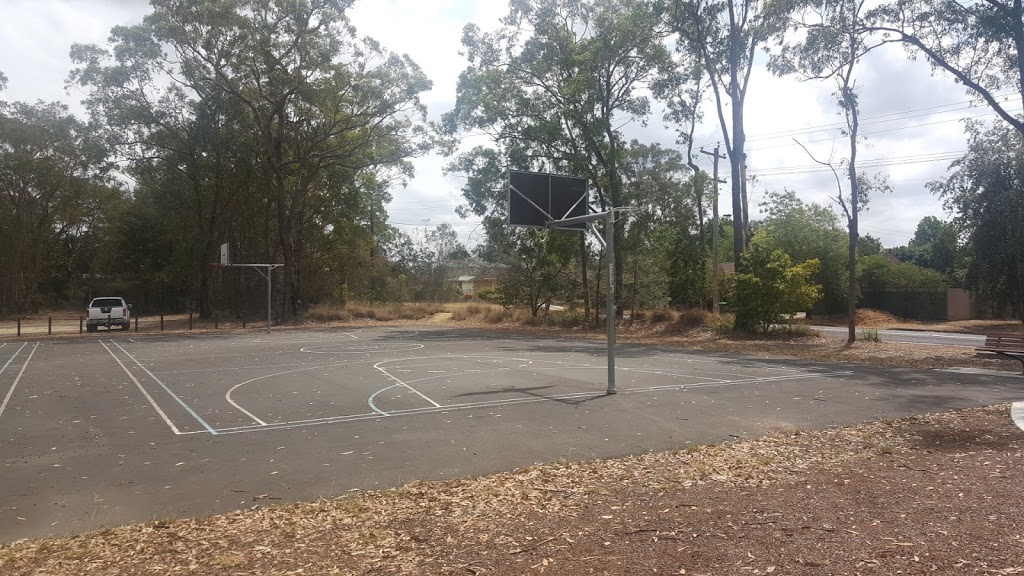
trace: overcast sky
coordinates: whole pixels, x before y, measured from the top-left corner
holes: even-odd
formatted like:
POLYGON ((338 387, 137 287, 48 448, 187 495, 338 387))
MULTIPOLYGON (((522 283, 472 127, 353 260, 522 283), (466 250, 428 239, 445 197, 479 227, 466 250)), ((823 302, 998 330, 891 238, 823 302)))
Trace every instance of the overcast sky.
MULTIPOLYGON (((950 161, 966 149, 962 121, 963 117, 993 118, 987 107, 969 104, 970 95, 946 76, 932 76, 926 62, 909 60, 899 47, 889 47, 865 57, 858 72, 863 129, 868 141, 859 154, 864 170, 887 175, 894 192, 872 199, 869 211, 861 218, 861 231, 880 238, 886 246, 906 245, 920 219, 928 214, 945 218, 940 201, 926 192, 925 183, 944 174, 950 161)), ((818 157, 844 156, 845 142, 839 132, 832 84, 800 82, 792 78, 777 78, 758 68, 752 77, 747 99, 748 173, 759 177, 750 197, 752 215, 767 191, 789 187, 805 200, 829 204, 828 195, 835 193, 832 174, 821 171, 792 140, 797 137, 818 157)), ((81 92, 66 93, 64 83, 71 66, 67 53, 72 42, 104 44, 111 26, 136 23, 149 11, 147 0, 0 0, 0 68, 10 79, 3 100, 62 100, 81 114, 81 92)), ((371 36, 393 51, 411 55, 433 81, 433 90, 424 97, 433 119, 453 107, 457 77, 467 62, 459 55, 462 26, 473 21, 485 29, 494 28, 508 6, 503 0, 358 0, 349 14, 360 35, 371 36)), ((429 156, 415 161, 416 177, 407 188, 393 190, 394 200, 388 207, 391 222, 408 231, 445 222, 455 226, 463 240, 473 244, 482 239, 475 219, 461 220, 453 210, 460 202, 460 179, 443 176, 444 158, 429 156)), ((628 138, 675 147, 675 130, 664 127, 658 112, 645 127, 635 123, 623 129, 628 138)), ((711 148, 721 139, 717 124, 708 122, 698 130, 697 143, 711 148)), ((704 112, 708 120, 717 118, 711 103, 704 112)), ((1018 96, 1009 109, 1021 110, 1018 96)), ((725 194, 722 213, 731 211, 725 194)), ((710 163, 705 157, 701 165, 710 171, 710 163)))

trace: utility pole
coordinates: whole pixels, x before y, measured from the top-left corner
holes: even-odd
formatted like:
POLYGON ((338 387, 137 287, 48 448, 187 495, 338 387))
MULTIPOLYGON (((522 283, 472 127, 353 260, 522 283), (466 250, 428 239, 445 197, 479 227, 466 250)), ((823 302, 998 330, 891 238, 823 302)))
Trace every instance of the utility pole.
POLYGON ((719 160, 726 159, 725 155, 720 154, 720 146, 716 144, 713 152, 707 152, 702 148, 700 152, 713 157, 713 176, 714 184, 713 207, 713 225, 712 286, 713 314, 720 314, 719 293, 719 210, 718 206, 719 190, 718 185, 726 181, 719 178, 719 160))

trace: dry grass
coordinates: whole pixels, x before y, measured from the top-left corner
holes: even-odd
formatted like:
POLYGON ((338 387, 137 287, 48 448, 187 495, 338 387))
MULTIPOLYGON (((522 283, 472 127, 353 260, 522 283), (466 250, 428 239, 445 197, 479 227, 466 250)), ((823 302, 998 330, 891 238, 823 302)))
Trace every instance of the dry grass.
POLYGON ((370 320, 384 322, 399 320, 420 320, 428 318, 445 311, 444 305, 429 303, 405 303, 383 304, 350 303, 344 306, 332 305, 322 305, 314 306, 305 316, 307 321, 320 323, 333 322, 345 322, 355 320, 370 320))

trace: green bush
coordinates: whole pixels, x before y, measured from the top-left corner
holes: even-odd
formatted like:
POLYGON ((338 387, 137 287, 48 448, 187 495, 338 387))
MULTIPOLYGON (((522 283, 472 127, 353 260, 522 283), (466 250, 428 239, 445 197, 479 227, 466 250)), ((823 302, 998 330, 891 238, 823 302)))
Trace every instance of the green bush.
POLYGON ((815 258, 793 267, 791 258, 784 252, 755 244, 752 251, 743 256, 746 270, 751 272, 735 276, 735 290, 740 309, 738 315, 750 320, 755 326, 741 326, 737 328, 760 328, 765 334, 786 315, 810 309, 821 297, 821 286, 810 283, 810 278, 820 270, 820 264, 815 258))
POLYGON ((478 300, 486 302, 491 302, 497 300, 497 295, 496 290, 492 289, 484 289, 477 291, 476 295, 478 300))

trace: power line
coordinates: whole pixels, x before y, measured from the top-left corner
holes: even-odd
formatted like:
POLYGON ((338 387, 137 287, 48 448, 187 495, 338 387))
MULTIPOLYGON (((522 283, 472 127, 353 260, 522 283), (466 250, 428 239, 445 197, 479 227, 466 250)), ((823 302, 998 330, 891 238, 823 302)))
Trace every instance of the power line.
MULTIPOLYGON (((993 116, 997 113, 991 111, 975 115, 971 115, 925 123, 860 133, 859 136, 867 136, 886 133, 925 127, 954 122, 958 122, 963 120, 993 116)), ((757 147, 746 149, 747 152, 766 150, 795 146, 795 143, 791 143, 757 147)), ((837 136, 832 138, 825 138, 803 142, 803 144, 809 144, 834 141, 844 136, 837 136)), ((1019 114, 1022 110, 1017 110, 1007 111, 1013 114, 1019 114)))
MULTIPOLYGON (((951 162, 962 157, 963 152, 944 153, 896 158, 879 158, 858 162, 858 168, 870 168, 893 167, 938 162, 951 162)), ((750 172, 755 174, 759 177, 769 178, 774 177, 821 173, 828 173, 832 170, 829 166, 811 165, 789 166, 757 170, 752 168, 750 172)))
MULTIPOLYGON (((940 114, 973 108, 965 105, 974 103, 972 99, 951 103, 913 109, 861 118, 862 124, 874 124, 886 122, 893 122, 923 116, 932 115, 915 113, 933 110, 933 114, 940 114), (939 110, 956 106, 964 107, 950 110, 939 110)), ((770 132, 748 136, 747 142, 753 142, 783 138, 804 135, 831 129, 841 129, 847 127, 844 121, 825 124, 808 126, 799 128, 770 132)), ((1003 103, 1019 100, 1020 96, 1014 93, 1007 93, 994 96, 1003 103)), ((990 112, 985 114, 969 116, 952 120, 993 115, 996 112, 990 112)), ((774 148, 775 146, 752 148, 745 151, 774 148)), ((715 143, 711 141, 701 146, 707 146, 715 143)), ((820 141, 833 140, 828 139, 820 141)))
MULTIPOLYGON (((970 101, 953 103, 861 118, 860 125, 865 126, 910 119, 938 114, 942 114, 975 108, 970 101), (934 111, 940 108, 947 108, 953 106, 960 106, 949 110, 934 111)), ((846 121, 761 134, 747 138, 747 142, 769 140, 837 129, 847 128, 846 121)), ((1003 98, 1002 103, 1021 99, 1019 94, 1007 94, 996 98, 1003 98)))

